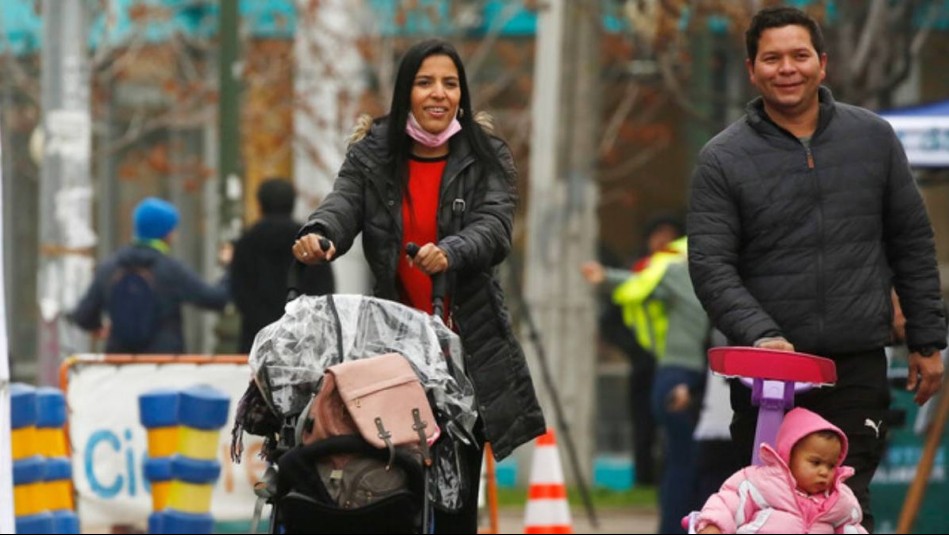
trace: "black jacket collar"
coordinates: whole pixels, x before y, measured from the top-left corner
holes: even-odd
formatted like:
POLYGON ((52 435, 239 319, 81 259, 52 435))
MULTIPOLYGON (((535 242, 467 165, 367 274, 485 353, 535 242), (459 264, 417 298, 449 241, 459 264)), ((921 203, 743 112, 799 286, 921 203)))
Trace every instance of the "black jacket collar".
MULTIPOLYGON (((786 130, 778 125, 769 117, 765 111, 763 98, 759 96, 749 102, 745 108, 747 120, 751 127, 760 132, 765 134, 770 133, 774 133, 774 129, 778 129, 779 131, 790 135, 786 130)), ((815 135, 825 129, 832 119, 835 109, 835 101, 831 91, 825 86, 820 86, 818 90, 819 106, 819 111, 818 124, 814 134, 815 135)))

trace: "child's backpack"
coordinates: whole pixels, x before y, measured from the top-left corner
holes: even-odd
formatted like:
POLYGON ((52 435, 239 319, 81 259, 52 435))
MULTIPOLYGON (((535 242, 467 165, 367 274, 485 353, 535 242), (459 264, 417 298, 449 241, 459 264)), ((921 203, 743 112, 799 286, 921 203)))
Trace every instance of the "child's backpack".
POLYGON ((148 266, 126 264, 119 267, 113 275, 110 281, 107 310, 111 323, 110 336, 117 341, 124 351, 135 352, 146 349, 156 334, 160 326, 158 300, 156 295, 154 274, 148 266))

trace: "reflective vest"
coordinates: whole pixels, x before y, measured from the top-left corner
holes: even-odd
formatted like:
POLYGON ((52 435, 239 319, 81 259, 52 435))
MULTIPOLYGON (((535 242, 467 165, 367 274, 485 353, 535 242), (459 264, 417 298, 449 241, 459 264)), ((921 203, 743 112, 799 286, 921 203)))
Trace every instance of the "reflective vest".
POLYGON ((668 326, 668 319, 665 303, 651 297, 661 281, 672 262, 682 262, 687 261, 686 238, 683 237, 671 243, 667 248, 650 255, 646 266, 617 287, 613 294, 613 301, 622 308, 624 323, 635 331, 637 342, 660 359, 665 355, 668 326))

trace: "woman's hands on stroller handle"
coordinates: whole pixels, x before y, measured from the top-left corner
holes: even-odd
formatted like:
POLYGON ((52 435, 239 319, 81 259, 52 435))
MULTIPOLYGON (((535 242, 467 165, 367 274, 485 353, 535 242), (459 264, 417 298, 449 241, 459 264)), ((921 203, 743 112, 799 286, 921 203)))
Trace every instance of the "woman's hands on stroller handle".
POLYGON ((308 233, 297 239, 292 247, 292 251, 296 260, 304 264, 313 265, 324 261, 328 261, 332 260, 336 252, 334 244, 328 239, 316 233, 308 233))

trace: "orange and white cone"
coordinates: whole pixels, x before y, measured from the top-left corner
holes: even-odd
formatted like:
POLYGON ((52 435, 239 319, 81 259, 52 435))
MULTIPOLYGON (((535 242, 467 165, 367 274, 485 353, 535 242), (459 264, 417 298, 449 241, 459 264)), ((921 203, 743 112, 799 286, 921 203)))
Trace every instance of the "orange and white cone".
POLYGON ((525 534, 573 534, 571 519, 563 473, 553 430, 549 428, 546 433, 536 439, 529 482, 528 498, 525 514, 525 534))

